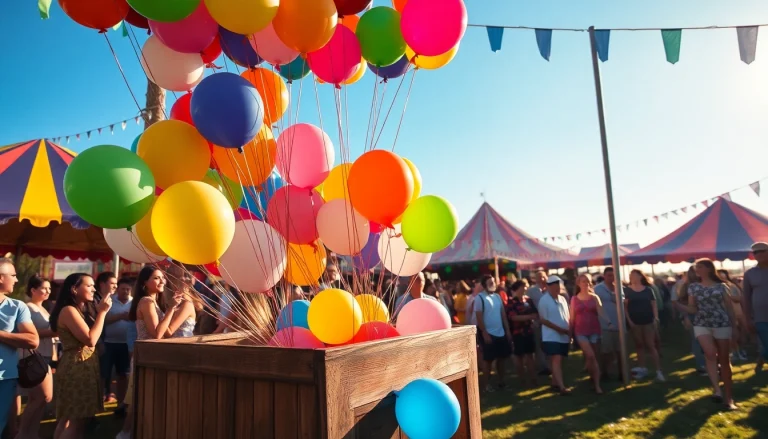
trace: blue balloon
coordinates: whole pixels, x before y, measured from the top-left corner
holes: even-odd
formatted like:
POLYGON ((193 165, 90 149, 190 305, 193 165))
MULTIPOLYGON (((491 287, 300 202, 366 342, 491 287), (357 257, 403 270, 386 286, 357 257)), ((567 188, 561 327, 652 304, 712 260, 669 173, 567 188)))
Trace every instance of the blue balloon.
POLYGON ((276 171, 272 172, 266 181, 257 187, 244 188, 245 195, 241 203, 241 207, 249 209, 260 219, 264 220, 262 212, 265 213, 269 202, 277 190, 285 186, 285 182, 276 171), (256 199, 252 194, 257 194, 256 199))
POLYGON ((452 437, 459 427, 461 415, 458 399, 451 389, 445 384, 440 381, 429 378, 421 378, 408 383, 396 396, 395 411, 396 417, 402 431, 411 439, 447 439, 452 437))
POLYGON ((278 331, 284 328, 291 327, 301 327, 309 329, 308 320, 308 313, 310 302, 306 300, 296 300, 291 302, 282 309, 278 317, 277 328, 278 331))
POLYGON ((221 27, 219 29, 220 42, 223 53, 235 63, 243 67, 252 68, 262 63, 263 59, 257 54, 251 45, 246 35, 237 34, 221 27))
POLYGON ((370 233, 366 244, 358 255, 355 255, 352 260, 354 266, 359 270, 363 271, 368 270, 376 266, 380 261, 380 257, 378 251, 378 245, 381 233, 370 233))
POLYGON ((131 148, 131 150, 133 153, 137 153, 137 149, 139 140, 140 140, 141 134, 139 134, 134 140, 132 143, 131 148))
POLYGON ((254 86, 245 79, 234 73, 220 72, 209 76, 202 80, 193 93, 190 106, 191 114, 194 124, 204 138, 218 146, 233 148, 239 148, 249 142, 257 135, 263 124, 264 108, 260 95, 254 86))
POLYGON ((407 57, 404 54, 398 61, 391 65, 383 67, 377 67, 367 62, 369 68, 373 73, 382 78, 386 80, 399 77, 405 74, 407 71, 410 63, 407 57))

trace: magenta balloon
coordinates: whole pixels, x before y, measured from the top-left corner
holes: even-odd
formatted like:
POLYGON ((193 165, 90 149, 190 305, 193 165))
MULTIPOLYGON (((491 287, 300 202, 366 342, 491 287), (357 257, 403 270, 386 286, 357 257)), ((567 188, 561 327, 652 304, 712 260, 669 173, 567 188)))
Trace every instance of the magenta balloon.
POLYGON ((345 26, 336 26, 334 33, 330 41, 323 47, 315 51, 308 54, 308 63, 311 69, 319 78, 328 83, 337 85, 350 78, 354 75, 360 63, 362 55, 360 45, 355 33, 345 26))
POLYGON ((293 186, 285 186, 276 191, 267 208, 267 222, 284 237, 288 242, 296 244, 310 244, 317 240, 319 235, 316 225, 317 216, 324 201, 318 192, 312 189, 303 189, 293 186))
POLYGON ((283 65, 288 64, 297 58, 299 53, 288 47, 281 41, 274 30, 272 23, 262 30, 251 35, 248 39, 252 47, 261 58, 273 65, 283 65))
POLYGON ((179 21, 168 23, 148 20, 150 29, 160 40, 162 43, 172 50, 183 53, 199 53, 206 49, 213 41, 216 37, 218 33, 218 25, 208 12, 204 2, 201 1, 196 10, 188 17, 179 21))
POLYGON ((329 137, 319 127, 304 123, 291 125, 278 136, 276 165, 278 171, 285 181, 297 187, 304 188, 312 188, 316 187, 325 180, 333 166, 335 158, 334 149, 329 137))
POLYGON ((444 54, 457 45, 465 33, 467 26, 467 12, 463 0, 408 0, 401 14, 401 29, 403 37, 408 46, 418 55, 433 56, 444 54))

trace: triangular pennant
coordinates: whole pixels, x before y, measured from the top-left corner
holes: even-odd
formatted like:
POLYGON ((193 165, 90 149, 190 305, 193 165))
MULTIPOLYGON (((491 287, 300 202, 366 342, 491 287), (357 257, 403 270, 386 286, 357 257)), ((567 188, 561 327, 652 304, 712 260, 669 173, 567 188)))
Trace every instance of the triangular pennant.
POLYGON ((123 121, 121 124, 122 129, 123 131, 125 130, 127 125, 127 121, 123 121))
POLYGON ((140 116, 136 116, 134 119, 137 125, 140 123, 140 116))
POLYGON ((706 208, 710 207, 709 206, 709 201, 707 200, 705 200, 700 203, 706 208))
POLYGON ((683 213, 687 213, 687 207, 681 207, 680 209, 683 213))
POLYGON ((606 62, 608 59, 609 50, 610 34, 610 30, 595 30, 596 49, 598 54, 598 57, 602 62, 606 62))
POLYGON ((112 134, 114 134, 114 124, 111 124, 109 128, 110 128, 111 135, 112 134))
POLYGON ((695 203, 690 206, 695 210, 698 208, 698 203, 695 203))
POLYGON ((671 212, 676 216, 678 216, 678 210, 672 210, 671 212))
POLYGON ((79 142, 80 138, 80 134, 76 134, 76 140, 78 140, 79 142))
POLYGON ((592 233, 591 231, 586 233, 589 235, 587 236, 591 237, 592 233))
POLYGON ((127 24, 124 24, 122 27, 122 36, 123 38, 128 37, 128 28, 127 24))
POLYGON ((760 196, 760 182, 758 181, 754 182, 749 185, 752 190, 756 193, 756 195, 760 196))
POLYGON ((751 26, 747 27, 737 27, 737 34, 740 58, 744 63, 749 64, 755 60, 756 49, 758 34, 758 26, 751 26))
POLYGON ((617 228, 620 233, 622 230, 622 226, 620 225, 618 226, 617 227, 617 228))
POLYGON ((571 235, 566 235, 567 240, 570 241, 571 239, 571 235))
POLYGON ((663 219, 668 219, 668 213, 664 213, 661 215, 663 219))
POLYGON ((38 7, 41 19, 48 19, 49 17, 50 5, 51 7, 52 0, 38 0, 38 7))
POLYGON ((720 197, 730 202, 731 201, 732 201, 730 193, 725 193, 720 196, 720 197))
POLYGON ((582 235, 583 234, 579 233, 577 234, 576 235, 576 240, 580 240, 580 239, 582 235))
POLYGON ((119 22, 113 26, 112 25, 112 30, 115 31, 116 31, 122 27, 123 25, 123 21, 121 21, 119 22))
POLYGON ((91 131, 87 131, 86 134, 87 134, 87 138, 90 139, 91 135, 91 131))
POLYGON ((659 216, 653 216, 653 218, 658 224, 659 222, 659 216))
POLYGON ((646 227, 648 224, 648 219, 643 219, 643 222, 646 227))
POLYGON ((672 64, 679 62, 680 53, 682 29, 663 29, 661 32, 667 61, 672 64))
POLYGON ((98 128, 97 130, 99 135, 100 134, 102 133, 102 129, 104 128, 98 128))
POLYGON ((552 29, 535 29, 535 33, 537 44, 540 54, 545 60, 549 61, 550 59, 552 38, 552 29))
POLYGON ((630 228, 630 224, 626 224, 628 225, 625 225, 625 230, 627 230, 627 232, 630 228))
POLYGON ((490 45, 493 52, 497 52, 497 51, 501 50, 504 28, 491 26, 486 27, 490 45))
POLYGON ((70 136, 66 136, 66 143, 68 144, 70 140, 70 136))
POLYGON ((545 243, 549 240, 547 239, 549 238, 545 237, 543 238, 545 243))
POLYGON ((602 233, 605 234, 607 233, 606 229, 602 229, 602 233))

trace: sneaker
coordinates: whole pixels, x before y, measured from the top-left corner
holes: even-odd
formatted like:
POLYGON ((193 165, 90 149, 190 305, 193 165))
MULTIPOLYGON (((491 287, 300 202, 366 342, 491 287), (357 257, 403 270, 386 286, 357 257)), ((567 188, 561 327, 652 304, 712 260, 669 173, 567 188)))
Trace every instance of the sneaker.
POLYGON ((660 382, 665 382, 666 380, 661 370, 658 370, 656 374, 656 380, 660 382))

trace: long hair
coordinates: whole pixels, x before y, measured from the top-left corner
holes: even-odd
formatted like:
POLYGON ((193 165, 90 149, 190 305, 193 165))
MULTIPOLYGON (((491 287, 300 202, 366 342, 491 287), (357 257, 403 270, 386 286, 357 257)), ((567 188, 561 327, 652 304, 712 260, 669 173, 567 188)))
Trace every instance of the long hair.
POLYGON ((646 287, 650 287, 651 285, 644 273, 638 269, 632 269, 630 273, 630 284, 631 282, 631 278, 632 274, 637 274, 641 279, 641 284, 646 287))
POLYGON ((42 277, 38 274, 33 274, 29 279, 27 284, 26 295, 31 298, 32 296, 32 290, 41 288, 46 281, 50 283, 49 279, 42 277))
POLYGON ((53 331, 57 331, 58 320, 60 313, 64 307, 69 306, 78 307, 72 290, 79 287, 86 278, 91 278, 91 275, 83 273, 72 273, 64 281, 61 287, 55 304, 49 319, 50 326, 53 331))
MULTIPOLYGON (((573 296, 577 296, 580 292, 580 288, 579 284, 582 277, 586 278, 589 280, 588 274, 582 273, 576 279, 573 296)), ((591 293, 593 292, 591 289, 587 292, 591 293)))
POLYGON ((155 265, 145 265, 140 271, 133 289, 133 298, 129 312, 129 321, 136 321, 138 305, 141 299, 148 296, 146 289, 146 283, 158 269, 155 265))
POLYGON ((696 273, 693 264, 688 270, 685 275, 684 281, 680 288, 677 292, 678 301, 682 303, 688 303, 688 288, 691 284, 700 281, 696 273))
POLYGON ((714 264, 711 260, 706 258, 702 258, 694 262, 694 266, 703 266, 707 268, 708 274, 709 279, 713 282, 718 283, 725 283, 725 281, 721 278, 716 269, 714 264))

